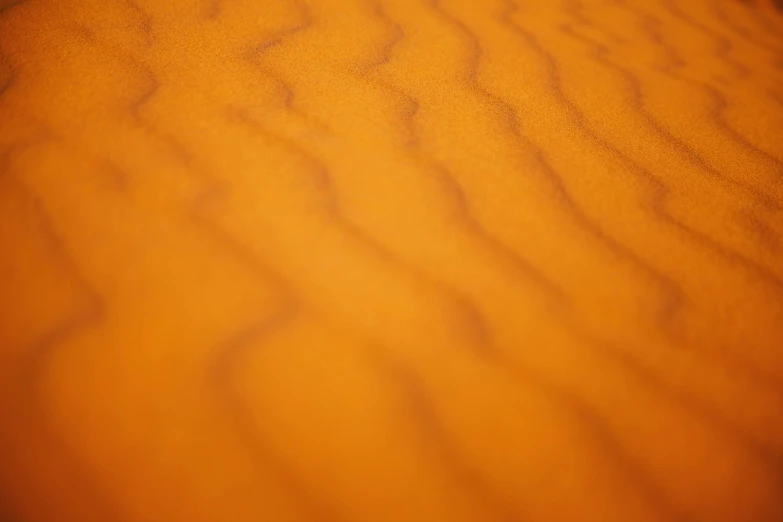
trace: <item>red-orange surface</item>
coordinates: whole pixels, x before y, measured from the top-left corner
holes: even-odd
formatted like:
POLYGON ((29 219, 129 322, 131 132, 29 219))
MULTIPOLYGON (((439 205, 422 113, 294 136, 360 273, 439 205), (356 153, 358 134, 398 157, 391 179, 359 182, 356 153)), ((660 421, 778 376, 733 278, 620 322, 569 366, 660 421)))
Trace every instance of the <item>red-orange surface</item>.
POLYGON ((773 3, 714 0, 5 0, 0 3, 0 515, 19 522, 307 522, 652 521, 769 522, 783 520, 783 21, 773 3))

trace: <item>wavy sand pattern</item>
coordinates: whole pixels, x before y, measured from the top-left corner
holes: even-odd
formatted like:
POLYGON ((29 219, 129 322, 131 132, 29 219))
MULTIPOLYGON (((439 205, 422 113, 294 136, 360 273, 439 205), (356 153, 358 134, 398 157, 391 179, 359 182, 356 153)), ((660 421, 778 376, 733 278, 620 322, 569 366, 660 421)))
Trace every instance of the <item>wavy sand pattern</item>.
POLYGON ((641 521, 768 522, 783 520, 783 21, 775 1, 667 0, 18 0, 0 2, 0 508, 4 520, 24 522, 382 522, 641 521))

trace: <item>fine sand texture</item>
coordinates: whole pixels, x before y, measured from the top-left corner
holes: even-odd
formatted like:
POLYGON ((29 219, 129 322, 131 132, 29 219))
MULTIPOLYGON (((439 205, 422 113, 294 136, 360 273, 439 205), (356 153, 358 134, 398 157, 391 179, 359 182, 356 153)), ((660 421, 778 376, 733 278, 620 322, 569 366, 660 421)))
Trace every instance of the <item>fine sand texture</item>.
POLYGON ((770 0, 0 0, 0 519, 9 522, 783 522, 783 8, 770 0))

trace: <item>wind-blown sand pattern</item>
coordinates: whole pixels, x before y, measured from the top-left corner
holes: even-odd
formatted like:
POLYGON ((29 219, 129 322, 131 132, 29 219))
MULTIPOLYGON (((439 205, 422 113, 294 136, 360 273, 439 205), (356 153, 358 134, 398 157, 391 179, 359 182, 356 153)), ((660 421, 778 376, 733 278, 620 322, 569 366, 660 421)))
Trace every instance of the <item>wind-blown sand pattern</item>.
POLYGON ((639 521, 770 522, 783 520, 783 19, 774 1, 696 0, 0 0, 0 514, 8 522, 482 522, 639 521))

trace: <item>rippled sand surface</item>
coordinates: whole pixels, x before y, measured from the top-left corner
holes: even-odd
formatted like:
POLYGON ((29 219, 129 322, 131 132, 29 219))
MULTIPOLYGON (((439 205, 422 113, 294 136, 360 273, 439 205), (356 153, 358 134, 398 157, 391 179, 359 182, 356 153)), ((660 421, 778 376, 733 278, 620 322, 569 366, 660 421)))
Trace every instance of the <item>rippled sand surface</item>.
POLYGON ((634 522, 639 521, 770 522, 783 520, 783 18, 770 1, 687 0, 0 0, 0 517, 11 522, 634 522))

